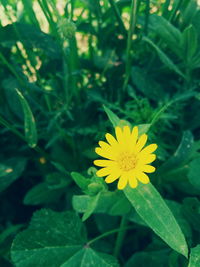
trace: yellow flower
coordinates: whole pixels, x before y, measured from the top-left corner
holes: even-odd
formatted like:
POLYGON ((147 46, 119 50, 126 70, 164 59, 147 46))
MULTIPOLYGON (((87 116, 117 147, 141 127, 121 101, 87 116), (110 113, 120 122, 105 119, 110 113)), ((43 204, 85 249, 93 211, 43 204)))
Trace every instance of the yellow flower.
POLYGON ((149 183, 149 178, 145 173, 151 173, 155 171, 155 167, 148 165, 156 159, 156 155, 151 153, 157 149, 157 144, 151 144, 143 148, 147 141, 147 135, 143 134, 138 138, 138 127, 134 127, 132 131, 131 131, 129 126, 124 126, 123 128, 117 127, 115 128, 116 140, 112 135, 107 132, 106 137, 108 143, 101 141, 99 143, 99 147, 95 149, 96 153, 103 157, 107 160, 95 160, 94 164, 101 167, 103 167, 95 173, 100 177, 107 176, 105 180, 106 183, 111 183, 118 179, 118 189, 124 189, 128 183, 132 188, 136 188, 138 184, 138 180, 144 184, 149 183))

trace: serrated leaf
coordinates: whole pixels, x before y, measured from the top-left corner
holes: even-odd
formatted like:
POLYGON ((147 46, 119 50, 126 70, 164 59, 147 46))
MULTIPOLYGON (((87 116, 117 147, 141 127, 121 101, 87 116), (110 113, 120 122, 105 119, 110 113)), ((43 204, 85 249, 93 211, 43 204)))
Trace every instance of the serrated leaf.
POLYGON ((65 263, 60 266, 63 267, 81 267, 87 267, 91 266, 100 267, 118 267, 119 265, 114 257, 110 255, 101 253, 96 253, 93 249, 89 248, 85 248, 79 251, 75 254, 65 263))
POLYGON ((188 267, 196 267, 200 266, 200 245, 195 246, 197 247, 191 248, 191 249, 189 261, 189 263, 188 267))
POLYGON ((157 190, 154 187, 151 183, 145 185, 140 183, 137 188, 133 189, 128 186, 124 189, 125 196, 126 196, 136 211, 149 227, 162 239, 173 249, 188 258, 188 249, 186 241, 184 236, 177 222, 172 213, 157 190))
POLYGON ((33 148, 37 145, 37 132, 35 120, 30 107, 28 103, 22 94, 17 88, 16 91, 19 97, 19 99, 21 103, 23 109, 24 115, 24 123, 25 137, 27 141, 29 146, 33 148))
POLYGON ((71 212, 62 212, 58 213, 51 210, 43 209, 42 210, 35 212, 32 218, 30 225, 28 229, 18 234, 14 240, 12 246, 11 250, 11 254, 12 260, 17 267, 29 267, 33 266, 42 267, 46 266, 51 267, 58 267, 71 257, 75 253, 80 249, 81 249, 86 241, 86 235, 85 230, 81 221, 79 217, 75 213, 71 212))
POLYGON ((23 158, 13 158, 1 163, 0 164, 0 192, 2 192, 4 190, 10 185, 17 179, 20 177, 25 168, 27 160, 23 158))

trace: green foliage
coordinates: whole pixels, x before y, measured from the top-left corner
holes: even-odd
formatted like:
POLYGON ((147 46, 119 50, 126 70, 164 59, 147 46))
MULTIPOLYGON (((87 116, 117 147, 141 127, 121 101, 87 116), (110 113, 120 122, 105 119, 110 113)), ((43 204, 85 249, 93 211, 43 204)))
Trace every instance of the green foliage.
POLYGON ((12 158, 1 163, 0 166, 0 192, 1 192, 11 185, 14 181, 20 177, 25 168, 26 164, 26 159, 24 158, 12 158))
POLYGON ((127 187, 123 190, 126 196, 141 217, 152 229, 157 234, 170 246, 175 250, 182 254, 186 257, 188 257, 188 250, 186 242, 183 234, 173 215, 165 203, 160 195, 150 182, 148 185, 139 185, 134 191, 129 187, 127 187), (176 235, 173 234, 176 233, 176 235))
POLYGON ((45 209, 41 210, 36 212, 31 221, 29 228, 18 234, 13 242, 11 253, 12 259, 16 266, 33 266, 37 265, 38 267, 43 266, 86 266, 94 264, 98 266, 118 266, 117 262, 113 257, 109 255, 96 253, 92 248, 83 247, 86 242, 86 233, 84 227, 79 218, 74 212, 64 212, 60 213, 45 209))
POLYGON ((30 108, 26 100, 23 96, 20 91, 16 89, 16 91, 18 95, 23 108, 24 116, 24 122, 25 138, 28 143, 29 146, 33 148, 37 145, 37 131, 36 127, 35 120, 32 113, 30 108))
POLYGON ((200 122, 199 118, 200 102, 199 86, 200 56, 200 8, 197 0, 135 1, 94 0, 58 1, 2 0, 0 8, 0 143, 1 147, 0 160, 0 266, 110 266, 144 266, 195 267, 199 266, 200 222, 200 171, 200 122), (135 189, 126 188, 124 192, 116 190, 116 182, 107 185, 103 178, 97 177, 93 162, 97 157, 95 150, 99 140, 105 140, 105 133, 114 133, 114 127, 127 125, 139 127, 139 134, 148 133, 148 142, 158 144, 156 165, 156 172, 149 176, 152 184, 140 185, 135 189))
POLYGON ((191 254, 189 263, 188 267, 195 267, 199 265, 200 263, 200 247, 199 245, 197 246, 196 247, 191 249, 191 254))
POLYGON ((35 213, 31 221, 29 228, 18 234, 13 242, 11 254, 13 260, 16 266, 32 266, 36 265, 41 266, 59 266, 64 263, 79 250, 86 240, 86 234, 84 230, 80 220, 77 215, 69 212, 58 213, 48 210, 43 209, 35 213))

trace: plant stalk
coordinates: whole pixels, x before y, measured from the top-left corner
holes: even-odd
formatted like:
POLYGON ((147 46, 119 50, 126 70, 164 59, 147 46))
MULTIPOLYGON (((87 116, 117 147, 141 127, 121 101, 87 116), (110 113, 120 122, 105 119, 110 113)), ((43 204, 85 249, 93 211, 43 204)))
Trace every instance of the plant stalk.
POLYGON ((124 231, 129 230, 134 228, 133 226, 131 227, 126 227, 122 228, 122 227, 114 229, 100 235, 93 239, 88 242, 87 241, 87 246, 89 246, 95 242, 103 238, 116 233, 122 231, 124 231))
POLYGON ((127 222, 127 214, 126 214, 122 216, 119 231, 118 233, 116 242, 113 254, 116 257, 120 256, 119 255, 119 253, 121 249, 121 247, 123 243, 124 237, 126 233, 127 227, 126 228, 127 222))
POLYGON ((125 73, 125 77, 123 87, 123 91, 124 93, 127 87, 130 76, 131 68, 131 63, 132 59, 131 57, 132 41, 132 37, 134 33, 136 24, 137 7, 138 1, 139 0, 132 0, 131 7, 130 25, 129 28, 128 32, 128 36, 126 52, 126 60, 125 73))

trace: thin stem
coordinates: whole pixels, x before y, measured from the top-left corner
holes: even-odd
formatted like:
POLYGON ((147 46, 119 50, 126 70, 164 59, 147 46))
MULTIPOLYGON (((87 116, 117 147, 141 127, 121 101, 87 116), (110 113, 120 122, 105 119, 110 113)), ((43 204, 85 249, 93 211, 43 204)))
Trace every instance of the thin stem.
POLYGON ((109 0, 109 2, 111 6, 112 7, 114 12, 120 28, 122 33, 126 35, 127 35, 127 32, 122 19, 118 8, 115 1, 113 0, 109 0))
POLYGON ((43 0, 38 0, 38 2, 48 22, 51 30, 52 33, 53 31, 53 33, 58 39, 59 41, 59 36, 57 32, 55 24, 51 13, 48 7, 48 4, 44 1, 43 3, 43 0))
POLYGON ((14 75, 17 79, 21 85, 25 85, 24 84, 23 78, 22 80, 21 78, 12 66, 7 60, 1 52, 0 53, 0 60, 2 60, 2 61, 7 67, 14 75))
POLYGON ((114 254, 115 257, 118 257, 120 251, 124 238, 125 234, 127 229, 126 230, 127 218, 127 214, 123 215, 123 216, 121 220, 120 227, 120 231, 118 233, 116 242, 113 254, 114 254))
POLYGON ((131 7, 131 11, 130 24, 128 34, 127 46, 126 53, 126 57, 125 78, 123 86, 123 91, 125 91, 127 87, 128 82, 130 77, 131 65, 131 55, 132 41, 132 37, 135 30, 136 23, 137 5, 138 0, 132 0, 131 7))
POLYGON ((148 30, 149 18, 150 2, 150 0, 146 0, 145 16, 144 33, 146 36, 148 34, 148 30))
POLYGON ((174 5, 171 12, 170 16, 168 20, 170 22, 174 20, 176 16, 178 10, 181 6, 182 4, 182 0, 180 0, 174 3, 177 3, 175 4, 174 5))
MULTIPOLYGON (((0 124, 1 124, 11 131, 15 134, 21 139, 26 142, 27 142, 27 141, 24 135, 23 135, 8 122, 2 117, 0 115, 0 124)), ((34 147, 33 148, 33 149, 42 155, 46 158, 48 159, 49 157, 49 155, 42 149, 38 146, 34 147)))
POLYGON ((131 226, 133 227, 128 227, 120 228, 122 227, 115 229, 114 229, 100 235, 93 239, 88 242, 87 241, 87 246, 88 246, 97 241, 103 238, 116 233, 122 231, 133 229, 135 227, 131 226))

